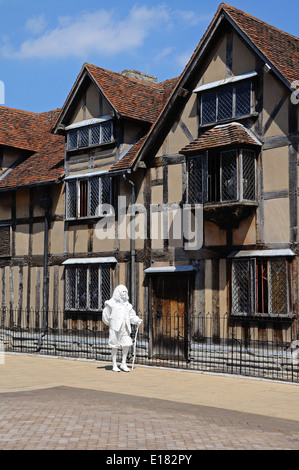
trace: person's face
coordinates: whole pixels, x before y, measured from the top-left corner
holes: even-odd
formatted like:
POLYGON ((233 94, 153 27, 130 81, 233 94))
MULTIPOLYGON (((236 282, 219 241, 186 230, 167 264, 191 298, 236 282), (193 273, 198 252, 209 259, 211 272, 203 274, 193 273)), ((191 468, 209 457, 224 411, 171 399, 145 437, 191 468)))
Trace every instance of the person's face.
POLYGON ((120 298, 123 300, 128 300, 128 293, 127 289, 124 288, 120 290, 120 298))

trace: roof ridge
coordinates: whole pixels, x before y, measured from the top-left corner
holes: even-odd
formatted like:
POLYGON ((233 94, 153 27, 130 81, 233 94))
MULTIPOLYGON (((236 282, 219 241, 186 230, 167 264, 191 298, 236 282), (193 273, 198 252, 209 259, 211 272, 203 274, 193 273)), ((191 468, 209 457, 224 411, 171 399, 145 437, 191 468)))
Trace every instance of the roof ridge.
POLYGON ((114 74, 122 78, 122 79, 136 82, 142 85, 149 86, 157 89, 161 88, 161 84, 162 84, 168 81, 175 80, 175 78, 171 78, 160 82, 155 83, 133 77, 126 75, 122 74, 121 72, 117 72, 92 64, 85 62, 84 64, 87 68, 90 67, 97 69, 109 74, 114 74))
POLYGON ((289 36, 299 41, 299 37, 291 34, 279 28, 252 15, 242 10, 222 2, 220 5, 220 7, 222 6, 229 14, 229 10, 232 10, 248 17, 256 21, 273 29, 274 29, 281 34, 282 33, 287 36, 289 36))
POLYGON ((31 111, 24 110, 10 107, 2 105, 0 105, 0 109, 2 109, 4 110, 18 112, 26 114, 31 114, 37 116, 42 113, 39 113, 31 111))

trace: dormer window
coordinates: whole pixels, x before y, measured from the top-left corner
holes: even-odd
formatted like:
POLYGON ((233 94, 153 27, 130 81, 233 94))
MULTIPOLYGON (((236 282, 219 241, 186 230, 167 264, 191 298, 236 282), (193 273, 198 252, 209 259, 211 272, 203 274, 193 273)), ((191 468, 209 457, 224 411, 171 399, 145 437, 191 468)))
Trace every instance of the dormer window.
POLYGON ((200 124, 202 126, 224 121, 234 119, 251 115, 253 111, 253 96, 252 77, 257 73, 253 73, 231 78, 201 86, 194 91, 199 94, 200 112, 200 124))
POLYGON ((79 122, 66 127, 67 135, 67 150, 72 150, 87 147, 95 146, 103 144, 113 142, 113 122, 111 116, 104 116, 101 118, 88 120, 79 122))

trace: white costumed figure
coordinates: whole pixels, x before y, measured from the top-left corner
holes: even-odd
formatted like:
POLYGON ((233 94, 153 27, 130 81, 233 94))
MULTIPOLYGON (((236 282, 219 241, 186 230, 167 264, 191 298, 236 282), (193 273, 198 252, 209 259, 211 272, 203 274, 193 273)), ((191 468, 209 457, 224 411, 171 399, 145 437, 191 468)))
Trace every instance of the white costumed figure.
POLYGON ((126 364, 127 355, 130 347, 132 344, 132 340, 130 335, 131 331, 131 324, 139 325, 143 322, 136 314, 132 306, 129 302, 128 291, 126 287, 120 284, 114 291, 111 299, 105 302, 105 307, 103 311, 102 319, 105 324, 109 326, 109 345, 112 349, 111 351, 113 367, 113 371, 118 372, 122 370, 126 372, 130 371, 126 364), (121 348, 123 352, 122 357, 122 361, 119 369, 117 365, 117 350, 121 348))

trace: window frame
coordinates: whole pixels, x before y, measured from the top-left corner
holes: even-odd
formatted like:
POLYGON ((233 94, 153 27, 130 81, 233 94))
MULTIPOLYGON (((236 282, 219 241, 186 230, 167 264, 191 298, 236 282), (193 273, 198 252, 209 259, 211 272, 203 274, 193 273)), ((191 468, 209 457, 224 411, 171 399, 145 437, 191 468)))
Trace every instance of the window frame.
POLYGON ((255 151, 247 148, 234 148, 230 149, 223 149, 206 151, 202 154, 190 157, 187 160, 187 197, 188 203, 221 204, 235 202, 233 203, 255 202, 257 201, 257 155, 255 151), (235 152, 236 156, 237 191, 237 195, 236 199, 223 198, 223 160, 224 154, 229 152, 235 152), (250 199, 244 198, 244 183, 245 179, 244 170, 244 159, 245 153, 252 154, 251 158, 253 159, 254 182, 253 184, 254 198, 250 199), (190 173, 190 163, 196 161, 197 161, 196 165, 201 165, 201 182, 200 182, 202 193, 198 200, 196 201, 190 197, 189 191, 192 185, 193 189, 196 185, 194 181, 191 182, 190 173), (211 188, 211 176, 209 166, 213 160, 218 164, 219 161, 219 174, 216 173, 218 188, 211 188), (215 193, 219 192, 219 198, 214 200, 210 196, 211 192, 215 193))
POLYGON ((79 264, 74 263, 65 266, 64 299, 64 307, 66 312, 76 312, 99 313, 103 311, 105 299, 107 300, 111 297, 113 285, 112 284, 112 267, 111 263, 93 263, 79 264), (98 280, 97 281, 97 307, 93 307, 92 293, 95 291, 91 287, 92 284, 91 271, 97 269, 98 280), (83 272, 86 277, 85 281, 86 283, 85 288, 80 294, 80 276, 83 272), (109 292, 103 292, 103 287, 107 282, 107 278, 103 281, 104 271, 106 276, 109 272, 109 286, 108 288, 109 292), (86 301, 85 305, 82 305, 82 296, 86 295, 86 301), (72 291, 70 285, 74 290, 72 291))
POLYGON ((114 130, 113 125, 113 121, 112 116, 110 119, 106 119, 100 122, 92 124, 85 124, 79 125, 76 127, 69 126, 67 130, 67 138, 66 147, 67 151, 72 151, 82 149, 88 147, 94 147, 105 144, 108 144, 114 141, 114 136, 113 134, 114 130), (107 125, 108 123, 110 127, 110 140, 103 140, 103 127, 107 125), (97 127, 99 131, 99 141, 94 142, 94 136, 92 131, 96 129, 97 127), (84 137, 83 132, 87 132, 87 144, 81 145, 82 138, 84 137), (71 145, 72 140, 76 134, 76 145, 71 145))
POLYGON ((199 108, 200 114, 199 119, 200 127, 209 126, 220 122, 224 122, 229 121, 233 119, 241 119, 245 117, 253 114, 253 107, 254 103, 253 94, 253 82, 252 78, 247 78, 244 80, 242 80, 212 87, 206 90, 201 91, 199 95, 199 108), (237 114, 237 88, 248 83, 249 85, 249 90, 250 97, 249 112, 245 114, 237 114), (223 91, 232 87, 232 94, 231 103, 232 111, 229 117, 219 118, 219 92, 223 91), (215 93, 215 120, 210 120, 203 122, 203 98, 211 93, 215 93))
POLYGON ((231 265, 230 300, 230 311, 232 316, 247 316, 270 317, 278 317, 287 318, 292 315, 292 260, 285 256, 281 257, 277 256, 275 257, 245 257, 232 259, 231 265), (276 272, 272 266, 277 260, 284 264, 285 275, 282 279, 284 286, 284 300, 286 307, 286 312, 277 312, 273 306, 273 292, 277 292, 277 286, 271 284, 275 281, 271 277, 270 271, 276 272), (242 277, 242 281, 248 286, 248 299, 244 301, 245 294, 244 289, 241 292, 242 286, 234 284, 236 272, 236 266, 242 263, 248 265, 248 270, 242 277), (236 308, 238 305, 234 304, 235 300, 235 292, 237 292, 237 300, 239 305, 242 301, 251 306, 244 312, 240 311, 236 308), (265 301, 259 291, 266 283, 266 293, 267 297, 265 301), (266 277, 261 277, 262 271, 258 269, 262 266, 266 268, 266 277), (258 311, 261 305, 263 307, 261 312, 258 311), (267 312, 264 308, 267 304, 267 312))
POLYGON ((113 193, 113 189, 112 177, 106 174, 92 176, 92 175, 81 176, 76 178, 71 178, 65 182, 66 186, 65 193, 65 220, 77 220, 110 216, 112 211, 106 212, 105 210, 97 212, 96 210, 92 212, 92 197, 98 197, 98 208, 102 205, 107 205, 112 206, 113 193), (108 201, 103 199, 103 187, 105 179, 109 181, 108 196, 108 201), (82 194, 81 190, 83 182, 86 182, 86 192, 84 204, 84 211, 82 204, 82 194), (98 195, 92 188, 93 180, 98 180, 98 195), (75 216, 69 214, 74 211, 70 209, 71 204, 74 208, 75 216), (72 183, 74 186, 73 192, 70 190, 72 183), (86 215, 80 215, 82 211, 86 215), (72 197, 75 200, 71 200, 72 197))

